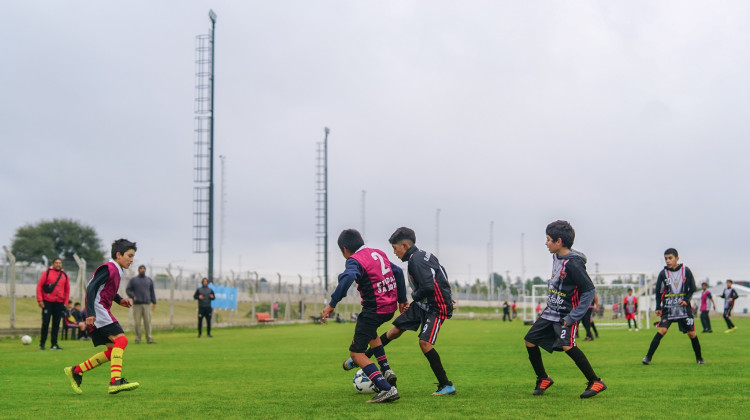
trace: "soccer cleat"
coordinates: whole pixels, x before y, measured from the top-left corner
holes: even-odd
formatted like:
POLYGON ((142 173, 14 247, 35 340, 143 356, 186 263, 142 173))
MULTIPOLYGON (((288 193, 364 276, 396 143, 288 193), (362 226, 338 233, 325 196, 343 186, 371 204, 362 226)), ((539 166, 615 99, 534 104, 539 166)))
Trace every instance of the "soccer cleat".
POLYGON ((50 350, 62 350, 61 346, 60 348, 57 344, 50 346, 50 350))
POLYGON ((697 364, 701 364, 705 365, 706 363, 704 359, 700 358, 701 359, 697 359, 697 364))
POLYGON ((45 350, 45 346, 44 345, 40 345, 39 348, 39 350, 45 350))
POLYGON ((635 328, 636 333, 638 331, 640 330, 637 328, 635 328))
POLYGON ((725 333, 730 333, 735 331, 736 329, 736 327, 733 327, 725 331, 725 333))
POLYGON ((438 387, 437 391, 432 394, 433 396, 450 395, 455 395, 456 391, 455 387, 451 384, 449 385, 438 385, 438 387))
POLYGON ((366 402, 369 403, 380 403, 391 402, 399 399, 400 397, 396 388, 397 387, 391 387, 389 390, 381 391, 374 397, 366 402))
POLYGON ((532 394, 533 395, 543 395, 546 390, 547 389, 554 384, 554 382, 551 377, 548 376, 547 378, 538 378, 537 377, 536 386, 532 394))
POLYGON ((69 379, 72 387, 75 393, 80 394, 83 392, 80 386, 82 382, 82 374, 75 372, 75 366, 69 367, 64 368, 64 372, 69 379))
POLYGON ((600 379, 593 381, 588 383, 586 390, 580 395, 580 398, 589 398, 595 396, 599 393, 607 389, 607 386, 602 382, 600 377, 600 379))
POLYGON ((153 340, 149 340, 151 341, 147 341, 147 344, 155 344, 157 343, 153 340))
POLYGON ((387 369, 383 374, 383 376, 386 380, 392 387, 396 387, 397 378, 396 374, 390 369, 387 369))
POLYGON ((584 340, 585 341, 593 341, 594 338, 590 336, 586 336, 584 340))
POLYGON ((642 363, 645 365, 650 365, 651 362, 651 358, 647 356, 643 358, 642 363))
POLYGON ((354 362, 353 359, 349 358, 344 361, 342 366, 345 371, 348 371, 354 369, 359 366, 357 366, 354 362))
POLYGON ((135 389, 139 387, 139 383, 135 382, 130 383, 123 378, 119 378, 109 385, 109 394, 114 394, 118 393, 122 391, 129 391, 135 389))

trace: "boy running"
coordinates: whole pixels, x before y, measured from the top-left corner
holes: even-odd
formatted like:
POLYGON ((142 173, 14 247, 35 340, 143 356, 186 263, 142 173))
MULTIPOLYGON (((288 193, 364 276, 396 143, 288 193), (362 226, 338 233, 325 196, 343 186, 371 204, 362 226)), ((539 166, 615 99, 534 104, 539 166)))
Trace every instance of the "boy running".
POLYGON ((89 335, 94 346, 106 345, 107 350, 96 354, 81 364, 65 368, 64 372, 69 379, 74 392, 81 394, 82 374, 110 360, 110 383, 108 392, 112 394, 135 389, 140 385, 136 382, 130 383, 121 376, 123 352, 127 345, 128 341, 121 326, 110 311, 113 302, 127 308, 132 305, 129 299, 122 297, 117 293, 123 272, 132 264, 136 250, 136 244, 125 239, 118 239, 112 244, 111 253, 112 259, 97 268, 88 283, 86 291, 86 312, 89 316, 85 320, 89 335))
POLYGON ((575 231, 568 222, 559 220, 549 224, 546 229, 546 245, 553 258, 552 276, 548 283, 549 293, 545 310, 532 326, 525 337, 525 343, 531 364, 537 376, 536 385, 532 395, 542 395, 554 382, 546 372, 539 347, 541 347, 550 353, 562 350, 570 357, 588 380, 587 388, 579 397, 584 398, 593 397, 607 388, 604 382, 597 376, 583 352, 578 348, 575 339, 578 322, 585 316, 595 296, 595 287, 585 269, 586 258, 584 254, 571 249, 575 238, 575 231))
POLYGON ((711 326, 709 314, 709 308, 708 304, 711 303, 711 307, 715 310, 716 306, 711 293, 708 289, 708 282, 703 282, 701 286, 703 290, 701 294, 701 304, 700 309, 701 313, 700 318, 702 323, 703 329, 703 333, 713 333, 711 326))
POLYGON ((728 328, 724 333, 729 333, 735 331, 736 327, 730 319, 732 310, 734 305, 734 302, 738 297, 736 290, 732 288, 733 282, 732 280, 726 280, 726 287, 723 291, 721 297, 725 299, 724 306, 724 311, 723 316, 726 322, 728 328))
MULTIPOLYGON (((416 234, 411 228, 399 227, 389 239, 395 254, 403 261, 408 263, 408 272, 413 301, 400 306, 401 315, 393 322, 394 327, 379 337, 384 346, 401 336, 405 330, 419 331, 419 345, 422 352, 427 359, 438 382, 438 389, 432 396, 455 395, 457 390, 448 378, 439 355, 434 347, 439 332, 446 319, 452 318, 453 303, 450 285, 445 271, 434 254, 419 249, 415 246, 416 234)), ((370 358, 374 351, 370 349, 366 354, 370 358)))
POLYGON ((661 340, 668 330, 672 322, 677 322, 680 331, 687 334, 690 339, 695 355, 697 364, 705 364, 701 354, 701 348, 695 329, 693 315, 690 305, 690 301, 696 288, 694 278, 691 270, 682 264, 678 264, 679 258, 677 250, 669 247, 664 253, 666 265, 658 276, 655 289, 656 299, 656 315, 661 317, 661 321, 657 324, 659 328, 652 341, 647 354, 642 361, 643 364, 649 365, 655 352, 659 345, 661 340))
POLYGON ((637 317, 638 301, 637 297, 633 295, 633 289, 628 287, 627 294, 623 300, 623 308, 628 325, 628 331, 632 331, 631 324, 631 319, 633 322, 633 326, 635 329, 635 331, 639 331, 637 323, 637 317))
MULTIPOLYGON (((348 229, 342 231, 338 239, 338 245, 346 261, 345 271, 339 275, 338 285, 331 297, 330 303, 325 307, 321 315, 321 320, 324 324, 339 301, 344 298, 353 282, 357 282, 357 288, 362 298, 362 311, 357 318, 354 336, 350 349, 351 359, 381 391, 367 403, 381 403, 394 401, 400 398, 395 385, 397 378, 390 366, 377 331, 378 327, 391 319, 398 308, 397 302, 406 303, 405 283, 402 270, 398 267, 391 264, 383 251, 366 247, 358 230, 348 229), (368 344, 373 348, 382 373, 378 369, 365 354, 368 344)), ((349 371, 353 366, 345 364, 344 369, 349 371)))

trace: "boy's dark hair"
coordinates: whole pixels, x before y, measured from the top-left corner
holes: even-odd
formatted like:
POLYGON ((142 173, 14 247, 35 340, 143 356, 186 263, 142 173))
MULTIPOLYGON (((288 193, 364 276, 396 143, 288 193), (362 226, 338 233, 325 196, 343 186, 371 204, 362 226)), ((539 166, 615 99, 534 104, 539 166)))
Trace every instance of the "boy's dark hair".
POLYGON ((111 256, 114 260, 118 251, 122 256, 126 252, 131 249, 137 251, 136 243, 130 241, 126 239, 119 239, 112 242, 111 252, 111 256))
POLYGON ((731 279, 727 279, 726 282, 729 283, 733 284, 733 281, 731 279))
POLYGON ((667 248, 669 249, 665 250, 664 255, 672 255, 676 257, 679 257, 678 252, 676 249, 672 248, 667 248))
POLYGON ((400 227, 393 233, 389 239, 389 243, 393 245, 398 243, 404 240, 410 241, 412 245, 416 243, 416 236, 415 231, 411 229, 406 227, 400 227))
POLYGON ((632 288, 628 288, 627 291, 628 292, 634 291, 633 290, 632 288))
POLYGON ((344 229, 340 234, 338 238, 337 242, 339 249, 343 252, 345 247, 349 252, 353 253, 357 251, 358 249, 364 245, 364 241, 361 235, 357 230, 353 229, 344 229))
POLYGON ((81 305, 80 302, 75 302, 73 306, 76 306, 81 305))
POLYGON ((701 286, 702 285, 703 286, 704 285, 708 287, 708 283, 706 282, 702 282, 701 286))
POLYGON ((562 239, 562 245, 566 248, 571 249, 573 245, 575 237, 575 232, 573 228, 568 221, 558 220, 547 225, 545 233, 554 241, 558 239, 562 239))

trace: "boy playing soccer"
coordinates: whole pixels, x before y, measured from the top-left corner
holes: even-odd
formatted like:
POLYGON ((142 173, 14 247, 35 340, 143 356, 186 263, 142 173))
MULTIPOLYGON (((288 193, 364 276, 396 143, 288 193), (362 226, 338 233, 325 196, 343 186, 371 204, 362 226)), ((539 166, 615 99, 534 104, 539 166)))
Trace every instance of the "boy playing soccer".
MULTIPOLYGON (((398 308, 397 302, 406 303, 405 283, 402 270, 390 262, 383 251, 366 247, 358 230, 348 229, 341 232, 338 241, 338 245, 346 261, 345 271, 339 275, 338 285, 331 297, 330 303, 325 307, 321 315, 321 321, 325 323, 339 301, 344 298, 351 284, 356 281, 358 290, 362 298, 362 311, 357 318, 354 336, 350 349, 351 359, 381 391, 367 403, 381 403, 394 401, 400 398, 395 385, 397 378, 390 366, 377 331, 378 327, 391 319, 398 308), (382 373, 378 369, 365 354, 368 344, 373 348, 382 373)), ((345 365, 344 370, 350 370, 353 366, 345 365)))
POLYGON ((702 323, 703 329, 703 333, 713 333, 711 326, 709 314, 709 308, 712 308, 715 310, 716 306, 711 293, 708 289, 708 283, 703 282, 701 286, 702 288, 700 309, 701 313, 700 318, 702 323), (712 306, 709 307, 709 301, 712 306))
POLYGON ((628 325, 628 330, 631 331, 631 319, 633 322, 633 326, 637 332, 638 331, 637 318, 638 301, 636 296, 633 295, 633 289, 628 287, 627 294, 623 300, 623 308, 628 325))
POLYGON ((571 249, 575 238, 575 231, 568 222, 559 220, 549 224, 546 229, 546 246, 553 255, 553 264, 552 277, 548 282, 549 293, 546 308, 525 336, 525 343, 531 364, 537 376, 536 386, 532 395, 542 395, 554 382, 545 370, 539 346, 550 353, 562 350, 570 357, 588 380, 588 386, 579 397, 586 398, 593 397, 607 388, 604 382, 597 376, 583 352, 577 347, 575 339, 578 322, 584 317, 593 301, 596 292, 595 287, 585 269, 586 257, 581 253, 571 249))
POLYGON ((659 328, 652 341, 647 354, 642 361, 643 364, 649 365, 655 352, 659 345, 661 340, 668 330, 672 322, 677 322, 680 331, 687 334, 690 339, 695 355, 698 364, 705 364, 701 354, 701 349, 698 337, 695 332, 693 313, 690 306, 690 301, 696 288, 693 275, 689 268, 678 263, 679 259, 677 249, 669 248, 664 253, 666 265, 659 275, 655 286, 656 302, 656 315, 661 317, 661 321, 657 324, 659 328))
MULTIPOLYGON (((453 383, 448 379, 439 355, 434 347, 438 333, 446 319, 452 318, 453 304, 450 285, 444 269, 434 255, 419 249, 415 246, 416 236, 412 229, 401 227, 396 230, 389 239, 395 254, 403 261, 408 261, 408 269, 409 281, 413 290, 412 294, 413 302, 400 305, 401 314, 393 323, 394 327, 379 337, 383 346, 401 336, 405 330, 420 331, 419 338, 420 349, 429 362, 434 374, 438 381, 438 390, 431 395, 437 396, 457 394, 453 383)), ((374 351, 370 349, 366 353, 367 358, 371 357, 374 351)))
POLYGON ((123 298, 117 293, 123 271, 132 264, 136 250, 136 244, 125 239, 118 239, 112 244, 111 253, 112 259, 97 268, 88 283, 86 291, 86 309, 87 317, 85 321, 89 334, 94 346, 106 345, 107 350, 96 354, 89 359, 78 365, 64 368, 64 372, 69 379, 73 389, 78 395, 82 393, 81 387, 83 373, 109 361, 111 378, 108 392, 112 394, 135 389, 140 385, 135 382, 130 383, 121 376, 123 352, 128 343, 127 339, 122 328, 110 311, 113 302, 127 308, 132 305, 129 299, 123 298))
POLYGON ((738 297, 736 290, 732 288, 733 282, 732 280, 726 280, 726 287, 723 291, 721 297, 725 299, 724 306, 724 311, 723 316, 726 322, 728 328, 724 333, 729 333, 735 331, 736 327, 730 319, 732 310, 734 305, 734 302, 738 297))

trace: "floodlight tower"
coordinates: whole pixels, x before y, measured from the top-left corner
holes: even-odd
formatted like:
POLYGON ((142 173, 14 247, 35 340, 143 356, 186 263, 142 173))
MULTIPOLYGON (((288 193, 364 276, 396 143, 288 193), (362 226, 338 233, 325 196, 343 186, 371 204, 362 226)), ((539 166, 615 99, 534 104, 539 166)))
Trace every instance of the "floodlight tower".
POLYGON ((214 87, 215 83, 214 70, 216 14, 210 9, 209 15, 212 25, 210 34, 197 35, 196 44, 195 127, 194 156, 194 187, 193 231, 193 253, 208 253, 208 281, 213 282, 214 194, 214 172, 213 168, 214 154, 214 87))
POLYGON ((324 129, 325 136, 323 142, 318 142, 317 157, 316 192, 316 231, 318 274, 319 277, 324 279, 324 285, 326 292, 328 289, 328 177, 327 154, 327 142, 330 129, 326 126, 324 129))

